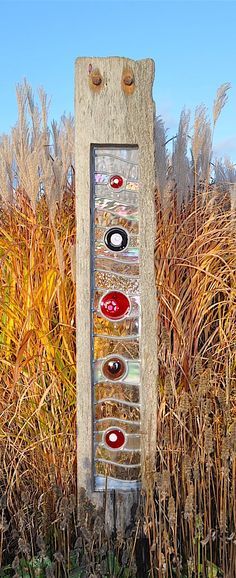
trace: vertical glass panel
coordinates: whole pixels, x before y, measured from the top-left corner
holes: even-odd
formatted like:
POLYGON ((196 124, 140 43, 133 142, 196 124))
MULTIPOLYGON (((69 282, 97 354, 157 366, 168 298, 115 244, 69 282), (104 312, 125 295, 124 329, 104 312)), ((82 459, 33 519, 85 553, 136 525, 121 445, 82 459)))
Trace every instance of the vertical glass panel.
POLYGON ((94 453, 94 484, 97 491, 107 488, 126 489, 138 487, 140 480, 140 371, 139 348, 140 317, 139 256, 139 183, 138 147, 94 146, 93 151, 93 253, 92 276, 93 345, 94 453), (121 295, 123 307, 127 301, 126 316, 119 320, 121 303, 121 295))

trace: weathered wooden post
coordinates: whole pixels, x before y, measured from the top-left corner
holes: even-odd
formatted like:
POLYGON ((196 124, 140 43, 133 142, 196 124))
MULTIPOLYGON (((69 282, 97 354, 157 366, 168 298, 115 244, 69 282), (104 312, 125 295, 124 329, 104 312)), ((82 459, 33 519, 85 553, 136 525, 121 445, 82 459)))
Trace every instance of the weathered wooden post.
POLYGON ((111 514, 109 498, 116 491, 117 516, 116 525, 122 527, 134 501, 141 486, 146 486, 147 466, 149 470, 155 467, 157 398, 156 388, 157 368, 156 295, 154 262, 155 222, 154 190, 155 186, 154 151, 154 125, 155 107, 152 98, 152 86, 154 74, 154 62, 149 59, 140 61, 114 57, 108 58, 80 58, 76 59, 75 88, 76 197, 77 251, 76 255, 77 277, 77 423, 78 490, 84 486, 89 497, 95 504, 100 505, 105 490, 107 491, 109 518, 111 514))

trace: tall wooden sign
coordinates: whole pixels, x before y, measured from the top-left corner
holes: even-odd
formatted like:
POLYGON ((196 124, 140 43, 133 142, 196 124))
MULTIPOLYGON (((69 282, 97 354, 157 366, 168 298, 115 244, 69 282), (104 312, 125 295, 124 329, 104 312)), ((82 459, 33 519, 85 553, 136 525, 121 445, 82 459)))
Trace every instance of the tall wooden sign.
POLYGON ((156 297, 154 262, 155 224, 154 190, 155 186, 154 155, 154 120, 155 110, 152 95, 154 64, 152 60, 135 61, 124 58, 78 58, 76 62, 75 87, 76 199, 77 245, 76 262, 77 274, 77 415, 78 489, 84 487, 93 503, 100 504, 104 491, 116 493, 122 517, 136 499, 138 490, 146 484, 147 469, 155 469, 157 394, 156 388, 157 366, 156 297))

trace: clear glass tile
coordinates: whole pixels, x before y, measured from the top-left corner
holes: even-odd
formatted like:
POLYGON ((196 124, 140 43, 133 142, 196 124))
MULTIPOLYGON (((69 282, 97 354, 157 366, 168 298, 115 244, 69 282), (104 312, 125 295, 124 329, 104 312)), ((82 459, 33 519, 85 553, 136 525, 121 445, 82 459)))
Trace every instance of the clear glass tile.
POLYGON ((102 146, 98 146, 94 148, 95 157, 99 157, 108 156, 116 157, 122 160, 129 161, 134 163, 138 163, 138 147, 133 147, 109 146, 109 148, 102 146))
POLYGON ((97 147, 94 151, 95 155, 95 172, 100 173, 105 173, 111 175, 117 174, 129 180, 138 180, 139 176, 138 157, 138 149, 126 149, 126 151, 121 149, 104 149, 103 151, 97 147))
POLYGON ((138 207, 138 195, 137 191, 138 183, 128 183, 131 188, 133 184, 133 190, 122 187, 122 189, 116 190, 111 188, 106 185, 100 184, 95 185, 95 199, 108 199, 108 200, 126 204, 131 206, 138 207), (137 188, 134 188, 134 184, 135 186, 137 188))
POLYGON ((103 241, 96 241, 95 244, 95 256, 106 257, 112 258, 116 261, 126 262, 137 262, 139 258, 139 248, 137 247, 131 247, 130 245, 123 251, 119 253, 113 252, 115 251, 110 251, 106 246, 103 241))

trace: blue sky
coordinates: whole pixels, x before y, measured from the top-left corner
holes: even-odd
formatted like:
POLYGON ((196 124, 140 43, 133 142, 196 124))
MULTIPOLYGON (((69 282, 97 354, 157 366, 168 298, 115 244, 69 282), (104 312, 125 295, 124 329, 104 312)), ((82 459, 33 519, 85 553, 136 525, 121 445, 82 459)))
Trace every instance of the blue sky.
POLYGON ((150 57, 155 61, 156 71, 153 96, 156 103, 157 114, 161 114, 169 130, 168 137, 175 136, 181 110, 185 106, 192 110, 192 122, 195 107, 202 102, 208 107, 210 118, 216 91, 220 84, 229 81, 232 85, 228 101, 219 119, 214 138, 215 150, 218 156, 229 156, 236 164, 236 1, 204 1, 190 0, 186 2, 135 0, 126 1, 112 0, 108 2, 92 1, 23 1, 0 1, 0 68, 1 72, 0 91, 0 133, 9 131, 17 119, 15 85, 26 78, 35 91, 40 85, 44 87, 51 100, 51 116, 58 120, 63 113, 73 113, 74 99, 74 61, 77 56, 125 56, 135 59, 150 57))

